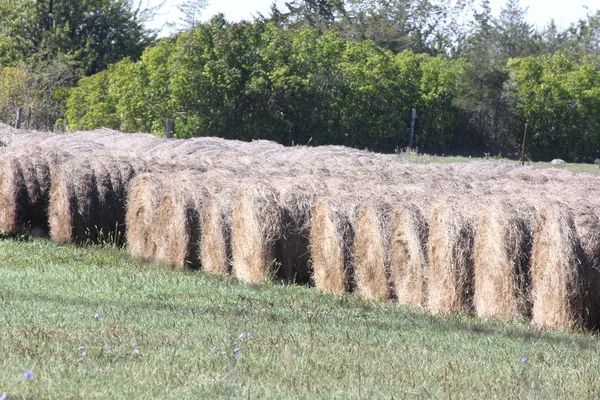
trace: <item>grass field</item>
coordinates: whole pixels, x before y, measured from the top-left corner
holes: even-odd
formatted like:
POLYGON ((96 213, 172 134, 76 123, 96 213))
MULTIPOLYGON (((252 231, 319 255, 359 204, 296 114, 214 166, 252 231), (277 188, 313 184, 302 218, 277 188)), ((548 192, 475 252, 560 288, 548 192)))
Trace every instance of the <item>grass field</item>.
MULTIPOLYGON (((413 163, 460 163, 485 160, 483 158, 476 158, 460 156, 450 156, 436 155, 420 154, 411 151, 398 153, 400 157, 413 163)), ((596 164, 571 163, 567 163, 559 165, 554 165, 549 162, 535 162, 529 161, 524 164, 528 166, 550 168, 564 169, 576 172, 582 172, 600 176, 600 165, 596 164)), ((487 160, 501 161, 507 164, 520 164, 519 161, 497 157, 492 157, 487 160)))
POLYGON ((311 288, 270 283, 253 287, 227 277, 214 277, 201 273, 174 273, 155 266, 131 262, 123 250, 58 246, 44 240, 19 241, 4 239, 0 241, 0 393, 7 392, 9 399, 124 398, 138 399, 267 398, 595 398, 600 396, 600 346, 596 337, 585 333, 537 332, 524 323, 487 321, 468 317, 437 317, 415 310, 402 309, 390 303, 366 303, 353 294, 340 297, 322 294, 311 288))

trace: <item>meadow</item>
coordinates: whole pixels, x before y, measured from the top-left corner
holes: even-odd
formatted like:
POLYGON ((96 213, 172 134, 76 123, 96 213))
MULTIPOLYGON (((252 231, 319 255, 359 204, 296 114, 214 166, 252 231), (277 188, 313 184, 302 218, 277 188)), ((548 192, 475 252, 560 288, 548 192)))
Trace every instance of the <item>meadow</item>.
POLYGON ((245 284, 231 277, 215 276, 200 272, 171 272, 159 266, 132 262, 126 252, 115 248, 61 246, 42 239, 0 239, 0 393, 7 392, 9 399, 122 398, 150 399, 247 398, 597 398, 600 394, 600 346, 596 337, 586 332, 537 331, 523 321, 482 319, 470 316, 438 316, 391 303, 363 301, 355 293, 339 296, 321 293, 310 287, 269 282, 259 285, 245 284))

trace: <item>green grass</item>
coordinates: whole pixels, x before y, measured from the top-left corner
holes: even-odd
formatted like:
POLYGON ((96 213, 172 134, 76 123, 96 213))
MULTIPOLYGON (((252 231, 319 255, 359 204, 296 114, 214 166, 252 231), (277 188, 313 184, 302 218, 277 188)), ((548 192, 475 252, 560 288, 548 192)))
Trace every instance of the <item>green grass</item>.
MULTIPOLYGON (((483 158, 476 158, 460 156, 431 155, 418 153, 413 151, 406 151, 399 153, 399 157, 414 163, 460 163, 485 160, 483 158)), ((534 162, 528 161, 524 165, 546 168, 553 168, 570 170, 576 172, 581 172, 596 175, 600 175, 600 165, 592 164, 568 163, 560 165, 554 165, 549 162, 534 162)), ((500 161, 513 165, 521 164, 517 161, 505 158, 496 157, 492 157, 487 159, 490 160, 500 161)))
POLYGON ((201 273, 174 273, 158 267, 131 262, 124 252, 114 249, 60 247, 43 240, 17 241, 0 239, 0 393, 9 392, 9 399, 126 398, 130 399, 281 398, 597 398, 600 394, 600 346, 596 337, 584 333, 538 332, 519 322, 486 321, 470 317, 437 317, 388 303, 365 303, 353 295, 339 297, 322 294, 311 288, 270 283, 255 286, 243 284, 229 277, 214 277, 201 273), (23 377, 28 369, 34 374, 30 380, 23 377))

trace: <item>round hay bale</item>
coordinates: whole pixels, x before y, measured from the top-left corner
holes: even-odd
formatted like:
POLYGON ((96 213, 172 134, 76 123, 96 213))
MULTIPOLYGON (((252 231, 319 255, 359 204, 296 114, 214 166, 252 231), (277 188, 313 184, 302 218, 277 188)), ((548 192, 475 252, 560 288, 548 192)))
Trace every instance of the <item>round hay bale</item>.
POLYGON ((147 173, 141 174, 132 180, 127 196, 126 221, 126 226, 127 248, 130 254, 134 259, 145 262, 153 261, 155 257, 156 249, 155 235, 157 227, 157 212, 161 194, 165 185, 165 181, 171 179, 168 175, 164 173, 147 173))
POLYGON ((232 248, 233 262, 232 269, 234 274, 238 279, 248 282, 261 282, 270 278, 274 270, 278 269, 275 264, 275 250, 274 243, 281 234, 281 216, 282 212, 277 192, 272 186, 265 182, 246 184, 240 188, 234 199, 232 222, 232 248))
POLYGON ((314 284, 317 289, 334 294, 342 294, 354 289, 354 261, 353 257, 354 235, 356 223, 356 217, 358 205, 355 200, 349 198, 331 197, 324 197, 317 201, 311 218, 310 241, 310 251, 314 284))
POLYGON ((391 247, 390 236, 390 221, 392 213, 392 205, 385 203, 369 202, 360 207, 357 223, 354 242, 355 262, 355 271, 354 275, 357 292, 362 299, 369 300, 390 300, 392 293, 390 270, 391 247))
POLYGON ((427 258, 428 222, 419 208, 411 204, 400 206, 394 210, 391 225, 391 275, 398 304, 419 307, 424 307, 427 299, 427 258))
POLYGON ((156 233, 155 238, 156 248, 155 261, 159 264, 178 270, 188 268, 199 268, 200 264, 199 254, 200 226, 200 217, 205 196, 205 192, 201 185, 203 178, 201 173, 187 171, 171 174, 169 181, 163 188, 159 202, 156 223, 156 233))
POLYGON ((583 253, 575 227, 572 213, 564 204, 553 202, 544 207, 539 214, 534 233, 531 268, 532 284, 531 298, 532 302, 532 324, 537 327, 544 328, 576 328, 582 326, 584 317, 584 304, 583 271, 585 262, 583 253))
POLYGON ((145 168, 145 162, 125 154, 108 151, 94 153, 94 159, 82 154, 61 166, 53 181, 50 196, 49 221, 51 238, 58 243, 106 243, 121 244, 125 238, 125 219, 127 187, 138 169, 141 173, 145 168))
POLYGON ((477 222, 474 249, 474 305, 476 313, 479 317, 524 318, 529 317, 531 312, 531 306, 529 298, 530 286, 530 275, 529 266, 531 255, 533 222, 535 217, 535 210, 529 206, 516 206, 516 204, 526 204, 526 199, 511 198, 506 200, 497 202, 484 211, 477 222))
POLYGON ((210 194, 205 203, 202 212, 200 228, 200 260, 202 267, 206 272, 214 274, 226 275, 231 272, 232 264, 231 234, 232 224, 233 200, 235 188, 231 187, 233 190, 222 191, 214 194, 210 194))
POLYGON ((47 212, 49 200, 49 191, 52 173, 55 167, 67 157, 65 153, 50 149, 43 151, 38 148, 18 148, 14 149, 5 149, 0 159, 0 231, 5 235, 14 235, 20 233, 30 233, 36 236, 46 236, 48 232, 48 216, 47 212))
POLYGON ((429 262, 428 275, 428 294, 427 307, 432 313, 440 314, 470 312, 472 308, 473 286, 473 259, 472 255, 474 231, 472 217, 469 213, 473 205, 467 204, 459 204, 455 201, 448 200, 434 205, 431 211, 429 222, 428 258, 429 262))

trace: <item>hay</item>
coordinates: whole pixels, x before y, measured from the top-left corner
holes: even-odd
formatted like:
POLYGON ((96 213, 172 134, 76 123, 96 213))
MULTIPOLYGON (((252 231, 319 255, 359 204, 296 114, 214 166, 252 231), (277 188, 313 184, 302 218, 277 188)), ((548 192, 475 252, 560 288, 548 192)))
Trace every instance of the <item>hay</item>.
POLYGON ((125 225, 126 197, 128 185, 137 172, 143 172, 146 168, 145 162, 125 154, 107 151, 109 152, 96 152, 93 159, 83 153, 61 166, 55 175, 50 193, 49 220, 51 239, 58 243, 108 243, 121 244, 125 238, 126 229, 125 225))
POLYGON ((530 284, 530 276, 529 265, 531 254, 533 222, 535 218, 535 211, 532 206, 527 206, 524 198, 512 197, 508 199, 498 201, 484 211, 477 222, 474 249, 474 305, 476 313, 479 317, 522 318, 528 317, 532 311, 529 298, 530 284))
POLYGON ((4 149, 0 161, 0 231, 5 235, 13 235, 21 233, 30 233, 36 236, 45 236, 48 232, 48 217, 47 212, 49 200, 49 191, 52 172, 56 166, 68 158, 67 154, 61 151, 51 150, 42 151, 38 148, 20 148, 18 149, 4 149))
POLYGON ((391 224, 391 263, 390 268, 393 285, 398 304, 420 307, 424 307, 427 297, 427 253, 426 249, 429 229, 427 221, 419 208, 411 204, 398 206, 394 211, 391 224))
POLYGON ((200 231, 200 235, 201 239, 199 248, 200 260, 203 270, 209 273, 224 275, 231 273, 232 263, 231 234, 233 206, 233 200, 235 193, 236 187, 230 186, 223 190, 210 194, 207 198, 202 211, 200 231))
POLYGON ((127 248, 129 253, 134 259, 145 262, 149 262, 154 260, 156 251, 156 235, 157 225, 156 221, 157 217, 158 206, 165 182, 170 179, 169 174, 161 173, 145 173, 139 175, 133 179, 130 185, 127 197, 126 216, 126 226, 127 248))
POLYGON ((389 300, 392 294, 390 266, 391 253, 390 224, 393 206, 388 203, 370 201, 360 207, 354 242, 355 256, 355 277, 357 292, 361 298, 368 300, 389 300))
POLYGON ((532 284, 532 324, 537 327, 544 328, 577 328, 582 326, 584 321, 584 279, 585 261, 584 256, 575 227, 572 213, 564 204, 553 202, 544 207, 541 211, 535 227, 531 266, 532 284))
POLYGON ((455 200, 448 200, 434 205, 431 211, 429 222, 428 258, 429 262, 428 275, 428 294, 427 307, 433 314, 470 312, 472 308, 473 286, 473 259, 472 255, 474 231, 473 224, 473 216, 470 214, 473 204, 460 204, 455 200))
POLYGON ((324 197, 317 201, 311 219, 310 242, 310 251, 314 284, 317 289, 334 294, 341 294, 354 289, 354 262, 353 251, 355 230, 358 205, 356 199, 337 197, 324 197))
POLYGON ((263 181, 242 186, 236 194, 233 207, 232 226, 232 250, 233 260, 232 271, 238 279, 248 282, 261 282, 270 278, 274 269, 279 269, 275 264, 275 250, 274 243, 281 234, 281 215, 282 211, 279 203, 277 191, 269 184, 263 181))
POLYGON ((175 269, 194 268, 199 268, 200 264, 199 254, 200 226, 200 218, 205 196, 205 192, 200 185, 203 179, 202 173, 189 171, 171 174, 169 181, 165 183, 159 200, 156 224, 155 242, 156 246, 155 261, 159 264, 175 269))

